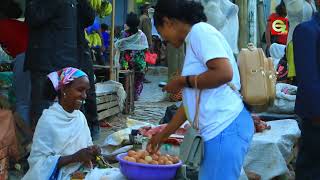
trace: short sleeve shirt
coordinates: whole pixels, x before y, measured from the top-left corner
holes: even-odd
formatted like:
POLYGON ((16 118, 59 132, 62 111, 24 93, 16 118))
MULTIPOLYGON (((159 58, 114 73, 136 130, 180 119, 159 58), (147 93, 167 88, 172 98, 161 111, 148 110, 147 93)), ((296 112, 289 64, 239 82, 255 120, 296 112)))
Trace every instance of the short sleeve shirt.
MULTIPOLYGON (((240 90, 240 77, 237 64, 234 57, 232 50, 221 33, 212 26, 206 23, 201 22, 194 25, 193 26, 186 39, 186 55, 182 75, 185 76, 202 74, 208 70, 206 63, 211 60, 215 60, 217 58, 226 58, 228 59, 233 70, 233 76, 232 83, 240 90)), ((201 134, 204 138, 205 141, 212 139, 219 134, 233 122, 238 116, 244 107, 240 96, 227 85, 226 84, 216 88, 202 90, 200 103, 199 122, 201 134)), ((195 115, 196 105, 196 90, 191 88, 185 88, 183 92, 183 103, 187 116, 190 121, 193 121, 195 115)))

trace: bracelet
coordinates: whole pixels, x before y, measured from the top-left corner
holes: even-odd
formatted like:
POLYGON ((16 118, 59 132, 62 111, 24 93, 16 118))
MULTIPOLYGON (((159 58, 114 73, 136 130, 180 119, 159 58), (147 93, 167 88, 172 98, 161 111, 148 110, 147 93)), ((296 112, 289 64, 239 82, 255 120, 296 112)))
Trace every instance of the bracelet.
POLYGON ((186 81, 188 89, 189 88, 193 88, 190 81, 190 76, 186 76, 186 81))

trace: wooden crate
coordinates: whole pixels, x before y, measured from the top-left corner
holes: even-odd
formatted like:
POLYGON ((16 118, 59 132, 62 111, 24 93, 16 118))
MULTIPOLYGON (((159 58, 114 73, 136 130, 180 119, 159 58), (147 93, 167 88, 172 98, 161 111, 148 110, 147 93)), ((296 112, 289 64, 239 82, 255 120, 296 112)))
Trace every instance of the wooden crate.
POLYGON ((135 91, 134 82, 134 71, 126 70, 120 70, 119 73, 119 82, 122 83, 125 90, 127 94, 127 96, 124 107, 124 112, 122 113, 129 114, 134 112, 134 95, 135 91))
POLYGON ((112 94, 108 94, 97 96, 96 101, 97 99, 97 103, 98 119, 99 121, 109 117, 117 114, 120 113, 120 109, 118 100, 118 96, 114 93, 112 94))

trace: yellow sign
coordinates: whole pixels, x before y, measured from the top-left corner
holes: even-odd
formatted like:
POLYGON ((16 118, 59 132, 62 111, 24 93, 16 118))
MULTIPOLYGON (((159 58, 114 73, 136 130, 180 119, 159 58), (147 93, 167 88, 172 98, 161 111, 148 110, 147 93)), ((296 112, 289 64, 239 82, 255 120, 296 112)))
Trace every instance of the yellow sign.
POLYGON ((288 34, 288 23, 286 19, 277 19, 273 21, 272 26, 272 30, 271 34, 274 35, 284 35, 288 34))

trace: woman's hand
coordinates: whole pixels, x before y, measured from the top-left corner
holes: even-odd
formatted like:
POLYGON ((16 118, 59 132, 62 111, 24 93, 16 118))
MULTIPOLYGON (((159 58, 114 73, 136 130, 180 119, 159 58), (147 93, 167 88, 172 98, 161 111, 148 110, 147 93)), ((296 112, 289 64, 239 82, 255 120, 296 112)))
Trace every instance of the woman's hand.
POLYGON ((181 76, 178 77, 170 81, 162 90, 167 92, 170 93, 177 93, 182 89, 185 87, 185 77, 181 76))
POLYGON ((153 136, 152 137, 149 141, 147 147, 147 151, 151 153, 152 154, 158 152, 159 148, 160 150, 161 145, 165 140, 164 135, 163 133, 159 133, 153 136))
POLYGON ((90 164, 91 161, 96 159, 94 158, 101 153, 101 151, 99 147, 95 145, 93 146, 91 146, 87 148, 82 149, 75 153, 74 155, 77 161, 77 162, 81 162, 85 164, 90 164))
POLYGON ((94 145, 86 148, 84 148, 75 153, 71 155, 65 156, 60 157, 58 164, 58 167, 59 169, 67 165, 74 163, 82 163, 84 166, 92 168, 92 161, 95 160, 96 156, 101 154, 101 150, 98 146, 94 145))
POLYGON ((97 156, 101 154, 101 148, 99 146, 95 145, 88 147, 90 149, 94 156, 97 156))

